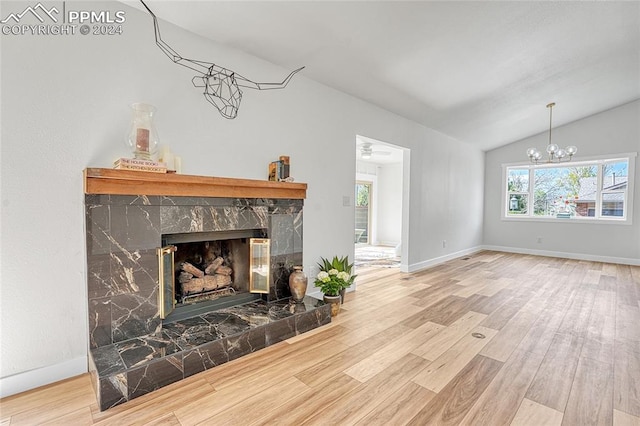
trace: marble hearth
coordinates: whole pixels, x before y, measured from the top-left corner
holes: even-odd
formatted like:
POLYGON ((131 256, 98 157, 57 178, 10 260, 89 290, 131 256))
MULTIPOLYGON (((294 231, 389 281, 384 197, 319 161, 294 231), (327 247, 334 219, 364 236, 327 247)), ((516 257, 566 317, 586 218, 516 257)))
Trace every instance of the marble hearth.
POLYGON ((302 304, 292 304, 288 300, 270 303, 259 301, 220 310, 168 324, 155 333, 92 349, 90 359, 90 366, 100 409, 104 410, 141 396, 182 379, 233 360, 331 322, 330 306, 307 296, 302 304))
POLYGON ((87 246, 87 271, 90 356, 89 362, 101 411, 169 384, 330 322, 329 306, 310 297, 299 305, 289 304, 288 278, 291 266, 302 263, 302 209, 307 185, 232 179, 147 173, 105 169, 86 169, 85 174, 85 203, 87 246), (242 230, 256 231, 270 239, 270 260, 269 293, 254 301, 209 312, 198 312, 195 317, 163 322, 159 313, 159 263, 156 251, 169 234, 206 233, 242 230))

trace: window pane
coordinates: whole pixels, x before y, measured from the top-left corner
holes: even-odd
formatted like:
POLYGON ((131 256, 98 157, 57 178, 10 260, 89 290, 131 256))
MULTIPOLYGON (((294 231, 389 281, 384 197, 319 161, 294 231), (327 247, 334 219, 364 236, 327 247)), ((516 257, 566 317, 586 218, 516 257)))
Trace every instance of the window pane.
POLYGON ((529 169, 508 169, 508 181, 507 192, 529 192, 529 169))
POLYGON ((356 192, 355 196, 356 200, 356 207, 365 207, 369 206, 370 192, 370 184, 362 183, 356 183, 356 192))
POLYGON ((595 205, 597 194, 597 179, 598 167, 594 164, 593 166, 577 167, 570 168, 569 177, 569 181, 572 186, 572 193, 575 197, 573 209, 576 217, 591 217, 595 216, 595 205))
POLYGON ((528 196, 521 194, 508 194, 507 204, 508 208, 508 215, 526 215, 528 212, 528 196))
POLYGON ((553 216, 564 215, 568 213, 572 216, 588 216, 588 206, 595 203, 597 176, 597 166, 587 166, 585 167, 560 167, 537 169, 534 174, 534 214, 541 216, 553 216))
POLYGON ((567 189, 564 184, 562 169, 558 168, 535 169, 534 176, 534 215, 543 216, 555 216, 557 210, 560 202, 560 197, 566 195, 567 189))
POLYGON ((602 194, 602 216, 613 217, 622 217, 624 212, 624 192, 610 192, 602 194))
POLYGON ((607 163, 603 165, 602 191, 621 190, 626 190, 628 177, 628 161, 622 161, 624 162, 607 163))

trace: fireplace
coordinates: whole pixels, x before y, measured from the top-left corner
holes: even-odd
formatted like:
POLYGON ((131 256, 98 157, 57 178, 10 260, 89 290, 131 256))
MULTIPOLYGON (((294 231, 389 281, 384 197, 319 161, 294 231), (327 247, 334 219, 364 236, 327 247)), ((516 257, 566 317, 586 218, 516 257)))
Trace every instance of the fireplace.
POLYGON ((307 185, 300 184, 150 173, 104 169, 86 169, 85 174, 85 196, 90 366, 100 408, 106 409, 192 375, 330 322, 329 306, 310 297, 298 305, 289 303, 288 279, 292 266, 302 264, 302 209, 307 185))
MULTIPOLYGON (((87 194, 85 198, 86 210, 89 314, 91 347, 98 347, 157 332, 162 329, 163 320, 160 315, 159 264, 157 249, 165 246, 168 239, 219 233, 249 233, 270 239, 268 290, 258 293, 261 300, 272 302, 289 298, 288 280, 291 266, 302 264, 302 199, 209 197, 99 194, 87 194)), ((174 299, 173 294, 164 299, 174 299)))
POLYGON ((159 283, 160 305, 160 317, 166 323, 225 307, 243 303, 260 298, 262 293, 269 293, 270 262, 268 253, 260 255, 260 248, 265 245, 268 249, 270 241, 266 236, 267 232, 263 229, 169 234, 162 235, 162 247, 158 249, 160 277, 159 283), (256 273, 266 278, 263 287, 254 278, 256 273))

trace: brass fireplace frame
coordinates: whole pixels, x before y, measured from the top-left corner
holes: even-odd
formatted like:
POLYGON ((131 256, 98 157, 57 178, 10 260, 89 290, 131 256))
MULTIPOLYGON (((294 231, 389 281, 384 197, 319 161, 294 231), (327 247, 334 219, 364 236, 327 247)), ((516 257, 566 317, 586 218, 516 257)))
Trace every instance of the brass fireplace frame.
POLYGON ((249 248, 250 252, 249 257, 249 293, 257 293, 268 294, 270 290, 270 239, 264 238, 251 238, 249 241, 249 248))
POLYGON ((168 245, 168 246, 157 248, 157 252, 159 264, 158 276, 159 280, 158 300, 159 314, 161 319, 165 319, 175 308, 176 304, 175 295, 175 284, 174 261, 176 246, 172 245, 168 245), (169 282, 167 282, 167 278, 169 278, 169 282), (165 268, 171 268, 168 270, 165 268))

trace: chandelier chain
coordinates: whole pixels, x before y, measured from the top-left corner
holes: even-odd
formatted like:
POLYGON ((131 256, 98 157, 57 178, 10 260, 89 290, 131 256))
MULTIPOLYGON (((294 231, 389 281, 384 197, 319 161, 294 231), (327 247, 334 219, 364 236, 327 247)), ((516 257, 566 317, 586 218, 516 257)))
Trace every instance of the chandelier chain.
POLYGON ((552 135, 552 116, 553 106, 555 106, 555 102, 554 104, 553 102, 549 104, 548 103, 547 108, 549 108, 549 138, 548 145, 551 145, 552 135))

